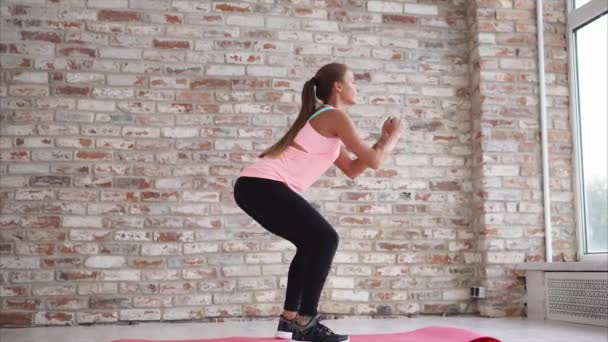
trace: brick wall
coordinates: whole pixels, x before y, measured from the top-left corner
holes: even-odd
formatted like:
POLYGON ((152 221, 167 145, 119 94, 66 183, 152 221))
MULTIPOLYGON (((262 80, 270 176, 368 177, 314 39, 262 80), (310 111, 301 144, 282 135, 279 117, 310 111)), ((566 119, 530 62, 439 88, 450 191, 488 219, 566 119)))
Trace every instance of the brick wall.
MULTIPOLYGON (((518 278, 514 265, 523 262, 545 261, 542 174, 542 159, 540 139, 540 122, 536 17, 535 2, 526 0, 502 1, 480 0, 469 2, 467 14, 470 36, 471 86, 473 154, 473 225, 477 240, 477 249, 481 256, 478 282, 489 289, 487 299, 480 302, 479 309, 482 316, 520 315, 524 313, 525 291, 523 278, 518 278)), ((574 261, 576 256, 576 246, 571 178, 572 174, 572 149, 568 105, 567 57, 565 34, 566 5, 564 1, 544 1, 546 87, 553 238, 553 261, 574 261)))
MULTIPOLYGON (((230 187, 240 168, 281 135, 297 113, 302 84, 322 65, 331 61, 345 62, 354 69, 361 93, 360 103, 349 111, 371 143, 385 116, 398 115, 406 119, 408 127, 396 153, 383 167, 351 181, 333 168, 305 195, 334 224, 342 239, 320 308, 324 313, 369 315, 462 312, 467 307, 468 287, 480 283, 489 287, 491 297, 478 307, 487 316, 520 314, 523 306, 522 284, 512 266, 515 262, 543 259, 542 204, 534 10, 529 1, 364 1, 360 0, 215 2, 176 0, 9 0, 1 2, 0 81, 1 134, 0 141, 0 325, 52 325, 141 320, 183 320, 239 316, 266 316, 280 313, 288 264, 295 250, 288 243, 267 234, 234 205, 230 187)), ((572 259, 575 250, 573 233, 563 1, 550 1, 546 18, 548 83, 556 259, 572 259)))

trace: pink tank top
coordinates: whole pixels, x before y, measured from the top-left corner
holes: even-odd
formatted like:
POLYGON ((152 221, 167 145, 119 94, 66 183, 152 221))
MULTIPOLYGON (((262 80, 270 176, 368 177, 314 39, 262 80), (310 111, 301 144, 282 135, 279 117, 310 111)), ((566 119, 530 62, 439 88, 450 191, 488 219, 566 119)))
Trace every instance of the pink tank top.
POLYGON ((289 145, 281 154, 275 157, 267 156, 246 167, 241 171, 240 176, 244 176, 262 178, 275 180, 283 182, 290 188, 296 192, 301 192, 307 189, 326 172, 339 156, 341 144, 341 140, 337 137, 328 138, 320 134, 310 125, 309 121, 315 116, 326 110, 333 109, 331 106, 325 106, 312 115, 296 136, 294 140, 297 144, 303 148, 306 152, 289 145))

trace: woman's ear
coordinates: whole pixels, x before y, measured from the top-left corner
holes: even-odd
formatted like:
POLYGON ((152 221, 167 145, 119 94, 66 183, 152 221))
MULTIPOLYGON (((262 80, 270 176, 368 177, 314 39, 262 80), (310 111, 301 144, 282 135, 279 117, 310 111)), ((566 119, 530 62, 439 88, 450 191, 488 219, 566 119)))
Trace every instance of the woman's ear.
POLYGON ((343 91, 342 90, 342 84, 339 82, 335 82, 334 84, 334 88, 339 92, 343 91))

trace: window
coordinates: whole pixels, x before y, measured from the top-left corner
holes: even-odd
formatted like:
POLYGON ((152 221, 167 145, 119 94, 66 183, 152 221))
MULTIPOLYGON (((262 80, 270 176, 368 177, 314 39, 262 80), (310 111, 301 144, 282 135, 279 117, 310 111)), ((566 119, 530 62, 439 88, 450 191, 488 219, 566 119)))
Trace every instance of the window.
POLYGON ((577 8, 581 7, 591 1, 592 0, 575 0, 574 2, 575 8, 577 8))
POLYGON ((608 259, 608 101, 607 97, 608 89, 608 0, 573 0, 570 4, 572 8, 568 15, 569 48, 571 57, 570 72, 575 154, 575 182, 577 221, 579 240, 579 253, 582 260, 608 259))

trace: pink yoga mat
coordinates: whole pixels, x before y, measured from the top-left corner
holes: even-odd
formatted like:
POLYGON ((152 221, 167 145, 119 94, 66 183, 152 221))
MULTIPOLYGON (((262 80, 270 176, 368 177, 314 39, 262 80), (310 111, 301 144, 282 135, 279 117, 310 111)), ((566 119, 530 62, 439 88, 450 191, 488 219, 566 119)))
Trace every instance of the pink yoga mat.
MULTIPOLYGON (((500 342, 500 340, 474 331, 458 328, 433 326, 408 332, 400 333, 369 335, 357 335, 351 336, 351 342, 500 342)), ((231 338, 213 339, 168 340, 155 340, 133 339, 116 340, 112 342, 275 342, 286 341, 273 338, 257 338, 235 337, 229 337, 231 338)))

